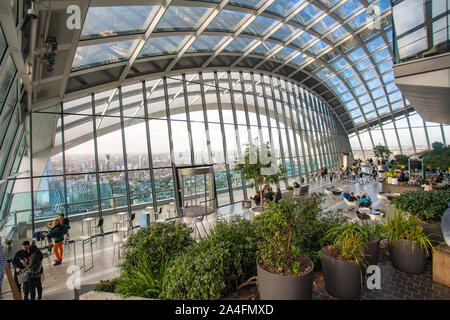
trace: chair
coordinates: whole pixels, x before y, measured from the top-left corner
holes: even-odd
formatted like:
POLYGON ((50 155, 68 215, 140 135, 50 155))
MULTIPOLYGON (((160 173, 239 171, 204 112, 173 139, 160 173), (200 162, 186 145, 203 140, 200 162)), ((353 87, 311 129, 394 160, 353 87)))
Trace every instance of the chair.
POLYGON ((357 202, 355 201, 348 201, 348 200, 344 198, 344 202, 345 202, 349 209, 354 210, 357 205, 357 202))
POLYGON ((357 210, 355 211, 357 216, 360 220, 370 220, 370 217, 366 214, 360 212, 360 211, 357 210))
POLYGON ((93 236, 103 233, 102 231, 101 233, 104 221, 104 218, 100 218, 97 224, 98 225, 92 226, 93 236))
POLYGON ((309 190, 309 185, 303 185, 305 186, 301 186, 300 191, 300 195, 303 196, 308 194, 309 190))
POLYGON ((121 224, 120 217, 116 215, 113 215, 112 218, 113 230, 116 231, 117 231, 120 224, 121 224))
POLYGON ((123 238, 121 234, 119 233, 113 233, 113 258, 112 260, 114 264, 114 260, 116 248, 117 246, 118 252, 118 258, 120 261, 120 248, 123 242, 123 238))

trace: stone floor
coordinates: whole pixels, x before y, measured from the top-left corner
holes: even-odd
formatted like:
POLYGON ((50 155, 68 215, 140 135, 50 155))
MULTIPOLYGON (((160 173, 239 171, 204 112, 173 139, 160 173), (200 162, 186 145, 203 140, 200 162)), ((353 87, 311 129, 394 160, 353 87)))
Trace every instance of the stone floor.
MULTIPOLYGON (((97 240, 93 245, 94 265, 91 269, 91 252, 89 246, 86 247, 86 273, 83 269, 78 272, 73 273, 75 262, 72 244, 64 248, 63 264, 51 268, 54 258, 44 260, 44 268, 45 280, 43 281, 44 293, 43 299, 54 300, 68 300, 74 298, 74 291, 71 287, 71 281, 75 278, 79 278, 81 286, 87 286, 97 283, 103 279, 110 279, 119 275, 118 270, 117 245, 114 249, 111 235, 106 235, 103 241, 97 240), (113 261, 113 251, 115 256, 113 261)), ((416 276, 409 276, 393 269, 389 263, 384 262, 380 264, 382 276, 381 290, 364 290, 361 299, 445 299, 450 300, 450 289, 432 281, 431 270, 431 264, 424 275, 416 276)), ((207 229, 213 227, 218 219, 229 219, 234 216, 239 215, 249 219, 252 217, 252 213, 240 204, 222 207, 214 214, 207 216, 200 222, 193 219, 184 222, 191 224, 194 228, 194 236, 202 236, 207 229)), ((383 208, 389 212, 389 206, 376 198, 376 194, 381 191, 381 184, 371 181, 365 184, 356 183, 346 184, 334 181, 333 184, 326 182, 318 182, 311 184, 310 192, 323 192, 325 188, 332 185, 358 194, 366 191, 372 199, 374 208, 383 208)), ((342 199, 338 199, 328 196, 324 206, 330 210, 342 209, 344 215, 356 219, 355 213, 348 211, 347 206, 342 199)), ((335 299, 330 297, 323 287, 317 287, 314 293, 314 299, 335 299)), ((12 299, 8 282, 5 275, 2 289, 3 295, 2 299, 12 299)), ((77 243, 76 250, 76 265, 82 265, 82 255, 81 246, 77 243)), ((71 227, 77 230, 82 229, 75 221, 71 227)), ((135 221, 139 221, 137 216, 135 221)))

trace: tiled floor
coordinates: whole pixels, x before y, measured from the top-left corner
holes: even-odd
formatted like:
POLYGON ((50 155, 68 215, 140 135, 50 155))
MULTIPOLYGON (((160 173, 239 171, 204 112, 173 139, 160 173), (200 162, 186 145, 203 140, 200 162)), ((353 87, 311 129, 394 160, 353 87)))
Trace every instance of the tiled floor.
MULTIPOLYGON (((388 263, 380 263, 382 274, 382 290, 364 290, 360 299, 450 299, 450 289, 432 281, 430 265, 425 274, 418 276, 408 276, 396 270, 388 263)), ((66 247, 62 264, 52 268, 55 276, 51 275, 48 261, 44 260, 45 279, 43 283, 44 291, 43 299, 58 300, 74 299, 74 291, 70 287, 71 282, 76 276, 71 269, 74 264, 73 250, 72 246, 66 247)), ((115 259, 113 263, 113 250, 112 235, 106 235, 103 241, 99 240, 93 245, 94 255, 94 267, 84 272, 82 269, 79 273, 80 285, 86 285, 98 283, 102 279, 115 278, 118 274, 117 266, 118 262, 116 249, 115 259)), ((185 219, 186 223, 191 224, 194 228, 194 236, 203 235, 208 228, 212 228, 218 219, 228 219, 236 215, 240 215, 248 219, 252 218, 252 213, 240 204, 232 205, 219 208, 218 213, 207 216, 201 223, 192 219, 185 219)), ((385 208, 389 213, 389 208, 376 198, 376 194, 381 191, 381 184, 373 182, 362 185, 358 183, 345 184, 334 181, 333 184, 329 182, 316 182, 311 185, 310 192, 323 192, 325 188, 332 185, 357 194, 367 192, 372 199, 374 208, 385 208)), ((349 211, 343 200, 328 196, 324 206, 330 210, 343 209, 343 213, 351 218, 356 218, 355 213, 349 211)), ((314 299, 332 299, 322 286, 314 291, 314 299)), ((3 299, 12 299, 6 275, 3 284, 3 299)), ((81 248, 79 243, 76 248, 77 258, 76 263, 79 267, 82 263, 81 248)), ((86 246, 86 263, 88 269, 91 265, 90 248, 86 246)), ((78 233, 80 226, 79 222, 74 222, 71 227, 78 233)), ((139 221, 138 214, 135 221, 139 221)), ((50 262, 53 263, 53 256, 50 262)))

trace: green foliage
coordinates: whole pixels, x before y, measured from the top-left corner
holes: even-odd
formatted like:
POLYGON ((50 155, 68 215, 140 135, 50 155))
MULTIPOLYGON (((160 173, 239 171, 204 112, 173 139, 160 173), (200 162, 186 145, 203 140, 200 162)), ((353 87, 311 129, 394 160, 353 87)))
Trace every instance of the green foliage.
POLYGON ((288 200, 281 199, 278 204, 272 203, 263 214, 255 218, 255 222, 256 232, 259 238, 258 245, 258 255, 262 264, 271 267, 272 270, 276 270, 278 274, 296 274, 301 273, 297 261, 300 256, 308 256, 316 265, 319 260, 318 253, 322 247, 324 242, 323 237, 328 229, 345 221, 342 216, 329 213, 325 216, 321 217, 322 213, 321 205, 324 200, 322 195, 318 194, 309 197, 302 197, 298 199, 288 200))
POLYGON ((403 193, 399 196, 394 198, 392 202, 395 207, 400 210, 418 216, 422 221, 435 222, 440 222, 444 213, 447 208, 450 201, 450 191, 442 190, 432 190, 430 191, 408 191, 403 193))
POLYGON ((343 258, 348 261, 352 261, 361 265, 364 261, 365 255, 365 249, 367 245, 368 239, 368 235, 363 228, 356 223, 352 222, 349 222, 344 224, 336 226, 327 231, 325 238, 340 249, 340 253, 343 258))
POLYGON ((219 299, 224 295, 226 287, 224 279, 226 277, 224 265, 232 258, 230 248, 223 243, 219 243, 215 246, 207 248, 201 248, 197 246, 193 246, 186 252, 176 257, 172 264, 168 269, 163 279, 163 286, 160 298, 163 299, 186 300, 208 300, 219 299))
POLYGON ((148 262, 153 269, 158 269, 164 256, 169 259, 178 253, 183 250, 193 242, 191 235, 192 230, 182 223, 168 222, 165 223, 159 222, 151 224, 148 228, 139 229, 138 232, 130 236, 124 246, 124 258, 123 262, 120 266, 123 275, 126 275, 134 270, 137 265, 143 261, 138 259, 142 256, 148 257, 148 262))
POLYGON ((126 296, 136 296, 148 298, 157 298, 161 292, 162 282, 162 278, 174 257, 184 251, 192 245, 193 241, 190 235, 192 230, 184 224, 172 222, 155 223, 146 228, 141 229, 135 234, 130 236, 124 246, 124 260, 120 266, 121 274, 116 285, 116 292, 126 296))
POLYGON ((401 154, 397 154, 399 155, 395 155, 395 163, 400 165, 407 166, 408 166, 408 161, 409 157, 405 155, 401 154))
POLYGON ((263 202, 262 191, 262 186, 265 185, 277 184, 281 180, 286 181, 285 174, 285 170, 281 165, 272 168, 273 170, 272 174, 266 174, 269 168, 276 165, 273 161, 278 159, 272 159, 273 154, 269 143, 260 144, 256 139, 254 143, 245 144, 244 163, 239 163, 236 167, 237 170, 241 170, 243 176, 245 180, 251 180, 252 182, 250 188, 255 187, 258 192, 260 192, 260 196, 263 202), (272 160, 272 162, 268 161, 272 160))
POLYGON ((293 191, 294 187, 293 189, 293 186, 288 186, 286 189, 289 191, 293 191))
POLYGON ((198 243, 193 244, 189 249, 174 260, 165 277, 161 297, 165 299, 218 299, 231 292, 236 291, 239 284, 256 274, 256 263, 255 229, 252 222, 239 217, 235 217, 229 221, 219 221, 214 229, 206 237, 199 239, 198 243))
POLYGON ((432 150, 422 153, 422 157, 424 161, 424 165, 425 167, 438 168, 438 167, 445 170, 450 167, 450 146, 446 146, 446 147, 435 148, 432 150))
POLYGON ((119 278, 115 278, 107 280, 102 280, 95 286, 94 291, 103 292, 115 293, 117 284, 119 280, 119 278))
POLYGON ((442 149, 444 146, 444 144, 440 142, 436 141, 432 143, 432 148, 436 150, 437 149, 442 149))
POLYGON ((383 158, 390 155, 392 153, 388 148, 387 146, 383 146, 380 144, 381 145, 374 146, 373 150, 375 158, 383 158))
POLYGON ((402 239, 407 240, 418 242, 428 255, 428 249, 435 251, 428 235, 424 234, 423 229, 417 216, 412 215, 408 217, 407 215, 393 208, 392 216, 388 216, 383 223, 383 228, 387 236, 390 243, 394 243, 402 239))

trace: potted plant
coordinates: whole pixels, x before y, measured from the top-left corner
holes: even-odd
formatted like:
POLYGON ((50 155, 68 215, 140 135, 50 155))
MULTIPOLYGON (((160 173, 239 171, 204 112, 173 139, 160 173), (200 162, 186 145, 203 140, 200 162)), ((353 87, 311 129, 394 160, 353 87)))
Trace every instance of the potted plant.
POLYGON ((322 266, 325 282, 325 287, 329 294, 340 299, 355 299, 360 295, 361 291, 363 276, 367 262, 367 235, 359 225, 352 222, 336 226, 328 230, 324 238, 332 244, 322 248, 321 253, 322 266))
POLYGON ((411 215, 407 215, 393 208, 392 216, 387 217, 383 224, 383 228, 387 236, 389 243, 390 255, 393 266, 397 269, 408 274, 422 274, 425 270, 427 260, 428 250, 435 251, 428 236, 423 231, 423 229, 417 216, 411 215))
POLYGON ((293 186, 287 186, 286 190, 287 191, 283 192, 283 197, 281 198, 290 199, 293 197, 293 190, 294 190, 293 186))
MULTIPOLYGON (((383 146, 380 144, 376 146, 375 145, 373 149, 374 155, 376 158, 381 159, 387 157, 392 153, 387 146, 383 146)), ((382 165, 381 168, 383 168, 382 165)))
POLYGON ((287 181, 284 176, 285 170, 281 165, 276 165, 275 155, 272 151, 269 143, 259 144, 256 139, 254 143, 246 144, 244 155, 240 162, 236 167, 237 170, 241 170, 243 176, 245 180, 251 180, 250 188, 255 187, 257 193, 259 193, 260 199, 260 207, 250 209, 254 212, 262 212, 264 207, 263 186, 265 185, 278 184, 280 180, 287 181))
POLYGON ((366 265, 378 265, 379 247, 379 243, 384 237, 384 231, 381 224, 377 223, 368 223, 361 226, 362 230, 364 233, 366 238, 367 244, 365 257, 366 265))
POLYGON ((314 265, 310 258, 303 254, 297 244, 302 236, 299 226, 302 220, 302 214, 318 205, 313 198, 304 198, 296 201, 283 199, 276 203, 270 203, 268 207, 263 214, 255 218, 255 225, 256 233, 259 238, 257 242, 258 253, 257 265, 258 287, 261 299, 266 300, 296 300, 311 299, 312 295, 313 273, 314 265))
POLYGON ((447 208, 450 201, 450 191, 442 190, 420 191, 408 191, 393 199, 392 203, 394 207, 404 212, 414 215, 418 217, 423 228, 424 233, 429 236, 432 241, 436 242, 440 242, 444 241, 441 226, 441 221, 444 213, 447 208))

